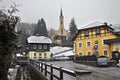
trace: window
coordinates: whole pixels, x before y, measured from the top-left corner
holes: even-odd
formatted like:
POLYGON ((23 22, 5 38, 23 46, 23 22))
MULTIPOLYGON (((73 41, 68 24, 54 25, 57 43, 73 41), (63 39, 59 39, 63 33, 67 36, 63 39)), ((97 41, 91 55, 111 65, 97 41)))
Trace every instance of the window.
POLYGON ((87 30, 84 32, 85 36, 88 36, 89 35, 89 31, 87 30))
POLYGON ((38 49, 42 49, 42 45, 38 45, 38 49))
POLYGON ((103 39, 102 41, 102 45, 105 46, 107 46, 107 44, 105 44, 105 40, 106 40, 108 39, 103 39))
POLYGON ((91 52, 88 52, 88 55, 91 56, 91 52))
POLYGON ((63 24, 63 21, 61 21, 61 24, 63 24))
POLYGON ((34 53, 34 59, 36 59, 36 53, 34 53))
POLYGON ((42 58, 42 55, 43 54, 39 53, 39 59, 42 58))
POLYGON ((82 43, 79 43, 79 48, 83 47, 82 46, 82 43))
POLYGON ((41 56, 41 53, 39 53, 39 56, 41 56))
POLYGON ((108 55, 107 49, 106 51, 105 49, 103 55, 106 56, 108 55))
POLYGON ((47 58, 47 54, 45 52, 44 54, 44 58, 47 58))
POLYGON ((36 56, 36 53, 34 53, 34 56, 36 56))
POLYGON ((82 52, 81 53, 80 51, 79 56, 82 56, 82 52))
POLYGON ((46 53, 44 53, 44 56, 46 56, 46 53))
POLYGON ((37 45, 33 45, 33 49, 37 49, 37 45))
POLYGON ((61 29, 61 34, 63 34, 63 29, 61 29))
POLYGON ((96 28, 96 34, 100 34, 100 28, 96 28))
POLYGON ((47 49, 47 45, 44 45, 44 49, 47 49))
POLYGON ((87 42, 87 47, 90 47, 90 42, 87 42))

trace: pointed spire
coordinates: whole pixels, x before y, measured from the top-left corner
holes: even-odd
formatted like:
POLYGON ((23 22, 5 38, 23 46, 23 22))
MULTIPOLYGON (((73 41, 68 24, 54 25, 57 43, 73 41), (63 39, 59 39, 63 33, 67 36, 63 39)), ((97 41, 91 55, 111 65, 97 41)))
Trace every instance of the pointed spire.
POLYGON ((63 16, 62 11, 62 7, 61 10, 60 16, 63 16))

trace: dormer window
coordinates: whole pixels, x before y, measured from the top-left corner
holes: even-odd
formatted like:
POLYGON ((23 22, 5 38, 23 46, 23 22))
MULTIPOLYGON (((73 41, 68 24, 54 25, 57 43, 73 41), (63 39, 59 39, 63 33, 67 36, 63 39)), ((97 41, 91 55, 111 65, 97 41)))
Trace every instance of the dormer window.
POLYGON ((47 45, 44 45, 44 49, 47 49, 47 45))
POLYGON ((85 36, 88 36, 89 35, 89 31, 87 30, 84 31, 85 36))
POLYGON ((100 28, 96 28, 96 34, 100 34, 100 28))
POLYGON ((38 45, 38 49, 42 49, 42 45, 38 45))
POLYGON ((33 45, 33 49, 37 49, 37 45, 33 45))

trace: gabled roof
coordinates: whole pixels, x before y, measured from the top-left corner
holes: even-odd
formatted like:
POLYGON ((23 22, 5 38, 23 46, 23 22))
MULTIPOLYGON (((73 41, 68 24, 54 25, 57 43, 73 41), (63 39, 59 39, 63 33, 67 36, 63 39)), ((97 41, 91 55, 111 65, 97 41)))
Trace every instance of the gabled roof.
POLYGON ((27 38, 27 42, 30 43, 52 43, 51 39, 47 37, 43 36, 29 36, 31 37, 27 38))
POLYGON ((95 22, 94 22, 88 25, 81 27, 79 30, 87 29, 90 28, 102 26, 107 24, 103 23, 97 21, 95 22))
POLYGON ((74 40, 77 36, 81 30, 83 30, 93 28, 97 27, 104 26, 108 27, 109 29, 113 34, 117 35, 119 35, 112 31, 114 30, 114 29, 106 24, 107 23, 102 23, 97 21, 95 22, 94 22, 88 25, 84 26, 80 28, 75 36, 72 40, 73 42, 74 40))
POLYGON ((114 29, 114 32, 120 32, 120 24, 116 24, 109 26, 114 29))

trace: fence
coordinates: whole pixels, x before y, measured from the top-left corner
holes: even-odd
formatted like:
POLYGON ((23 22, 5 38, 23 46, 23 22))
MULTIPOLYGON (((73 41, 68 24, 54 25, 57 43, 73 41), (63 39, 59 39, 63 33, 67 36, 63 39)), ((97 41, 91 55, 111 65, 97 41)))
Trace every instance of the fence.
POLYGON ((72 76, 76 78, 76 80, 83 80, 83 78, 82 77, 84 77, 85 80, 88 80, 88 79, 85 79, 85 78, 91 78, 87 76, 91 76, 87 74, 90 74, 91 72, 86 70, 73 71, 69 70, 62 67, 59 67, 51 64, 47 64, 45 62, 41 62, 41 61, 30 60, 29 64, 28 63, 29 67, 32 66, 32 68, 31 69, 33 69, 34 68, 34 70, 31 70, 32 76, 34 73, 33 80, 54 80, 54 78, 58 80, 63 80, 63 78, 64 77, 63 74, 65 73, 66 74, 70 75, 70 76, 72 76), (57 75, 54 73, 54 70, 57 70, 59 72, 59 75, 57 75), (37 75, 42 73, 42 78, 41 75, 37 75), (36 73, 34 71, 36 69, 36 73), (85 74, 87 77, 85 77, 85 74), (78 79, 80 77, 81 79, 78 79), (38 73, 40 71, 40 73, 38 73), (48 75, 50 76, 48 77, 48 75), (40 78, 38 76, 40 76, 40 78), (84 75, 84 76, 81 76, 84 75), (79 76, 79 75, 81 75, 79 76), (35 77, 34 77, 35 76, 35 77), (49 79, 48 79, 49 78, 49 79))
MULTIPOLYGON (((97 67, 98 65, 99 67, 98 62, 98 58, 100 57, 97 57, 94 55, 90 56, 83 56, 75 57, 73 61, 77 63, 88 65, 97 67)), ((109 60, 108 58, 108 65, 105 65, 111 67, 116 67, 116 61, 114 60, 109 60)), ((102 68, 104 66, 103 64, 102 68)))
POLYGON ((44 62, 32 60, 30 60, 30 63, 33 65, 43 73, 44 71, 44 75, 47 76, 49 73, 50 77, 50 80, 53 80, 53 77, 59 80, 63 80, 63 73, 66 73, 67 74, 75 77, 76 75, 74 71, 71 71, 64 68, 55 66, 51 64, 47 64, 44 62), (54 74, 53 75, 53 70, 58 70, 60 75, 58 76, 54 74))

